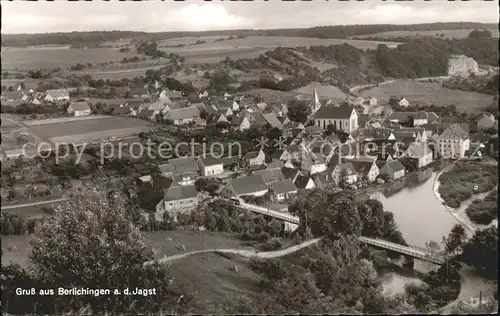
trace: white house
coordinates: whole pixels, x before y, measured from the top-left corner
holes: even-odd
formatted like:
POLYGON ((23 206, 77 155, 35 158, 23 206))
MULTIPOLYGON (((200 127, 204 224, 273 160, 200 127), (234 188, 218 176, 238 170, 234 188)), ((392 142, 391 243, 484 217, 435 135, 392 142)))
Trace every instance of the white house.
POLYGON ((202 176, 212 176, 221 174, 224 171, 223 166, 223 162, 221 159, 210 156, 205 156, 207 157, 200 157, 198 160, 198 164, 199 164, 202 176))
POLYGON ((249 166, 256 166, 261 165, 265 163, 265 155, 262 149, 258 150, 260 151, 256 151, 248 152, 244 157, 244 158, 247 162, 249 166))
POLYGON ((334 181, 338 184, 343 181, 350 184, 354 183, 358 181, 358 174, 354 167, 351 163, 348 162, 346 163, 337 164, 332 172, 332 177, 334 181))
POLYGON ((272 195, 272 198, 277 201, 283 201, 286 199, 290 198, 297 193, 297 189, 294 184, 291 180, 285 179, 287 180, 276 181, 278 182, 273 182, 270 186, 270 191, 272 195))
POLYGON ((347 104, 344 104, 338 107, 334 106, 322 106, 314 115, 314 119, 315 125, 323 129, 327 129, 327 126, 331 124, 339 130, 341 130, 347 133, 350 133, 358 129, 358 117, 357 113, 354 108, 353 108, 347 104))
POLYGON ((403 165, 397 160, 391 160, 386 162, 384 166, 380 169, 380 174, 385 174, 391 179, 396 180, 404 176, 405 174, 405 170, 403 165))
POLYGON ((91 110, 87 102, 72 102, 69 106, 67 110, 68 113, 75 116, 86 116, 91 114, 91 110))
POLYGON ((438 144, 439 152, 443 157, 450 158, 462 158, 465 156, 465 152, 470 149, 470 139, 468 133, 458 124, 452 124, 444 131, 438 136, 437 140, 438 144))
POLYGON ((377 106, 378 102, 376 98, 372 97, 370 97, 368 101, 370 106, 377 106))
POLYGON ((164 119, 172 121, 174 125, 182 125, 197 121, 201 119, 200 117, 200 113, 199 109, 195 106, 189 106, 189 107, 172 110, 170 110, 166 115, 165 113, 164 119))
POLYGON ((409 101, 403 97, 398 100, 398 105, 404 107, 408 107, 409 105, 409 101))
POLYGON ((44 100, 48 102, 58 102, 69 101, 70 99, 69 91, 66 89, 56 89, 54 90, 47 90, 44 100))
POLYGON ((161 214, 166 211, 169 212, 173 212, 185 209, 192 209, 198 205, 198 194, 194 186, 195 185, 185 186, 179 186, 173 185, 166 189, 164 198, 159 202, 156 208, 157 213, 161 214))

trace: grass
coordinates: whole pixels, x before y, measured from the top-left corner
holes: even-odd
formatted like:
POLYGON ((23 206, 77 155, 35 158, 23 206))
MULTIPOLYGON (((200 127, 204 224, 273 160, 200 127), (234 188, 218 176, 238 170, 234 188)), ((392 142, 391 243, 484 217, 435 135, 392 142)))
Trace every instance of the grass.
MULTIPOLYGON (((442 30, 420 31, 393 31, 381 32, 367 35, 363 36, 359 36, 359 38, 376 37, 388 38, 397 37, 405 37, 428 36, 439 37, 442 32, 445 38, 466 38, 473 29, 457 29, 455 30, 442 30), (437 33, 439 36, 436 36, 437 33)), ((491 32, 493 37, 499 37, 499 31, 491 28, 489 31, 491 32)))
POLYGON ((7 265, 10 263, 18 264, 22 267, 27 267, 28 259, 29 246, 29 242, 31 239, 31 235, 17 235, 7 236, 1 235, 2 243, 2 265, 7 265), (8 250, 12 247, 17 248, 15 249, 8 250))
POLYGON ((106 48, 82 49, 59 48, 55 49, 27 48, 4 48, 2 51, 2 70, 17 69, 38 69, 36 68, 48 69, 58 67, 64 68, 75 65, 78 63, 84 64, 89 63, 96 63, 114 61, 120 61, 125 57, 132 57, 138 55, 131 53, 119 53, 116 49, 106 48))
POLYGON ((498 206, 498 192, 499 191, 495 190, 490 193, 483 199, 478 199, 473 201, 471 205, 466 209, 466 214, 471 220, 473 222, 477 224, 486 225, 490 224, 493 220, 497 218, 498 206))
POLYGON ((460 161, 450 170, 442 174, 439 178, 440 185, 439 188, 439 193, 447 205, 454 208, 458 208, 460 204, 471 197, 475 193, 481 193, 486 192, 494 188, 498 184, 497 167, 494 165, 488 165, 481 162, 473 161, 460 161), (477 186, 478 190, 474 190, 475 186, 477 186))
POLYGON ((376 98, 379 104, 388 104, 389 100, 391 96, 404 97, 409 101, 411 105, 417 104, 424 105, 434 104, 438 106, 447 106, 455 103, 458 111, 475 112, 479 112, 483 108, 492 104, 493 96, 479 93, 454 90, 443 88, 440 82, 420 82, 413 80, 397 80, 391 83, 381 85, 361 91, 360 95, 366 98, 372 96, 376 98))
POLYGON ((107 117, 105 118, 81 120, 48 124, 29 126, 31 132, 45 139, 50 139, 55 142, 58 141, 89 141, 114 136, 121 137, 138 133, 152 124, 149 122, 133 118, 117 117, 107 117))

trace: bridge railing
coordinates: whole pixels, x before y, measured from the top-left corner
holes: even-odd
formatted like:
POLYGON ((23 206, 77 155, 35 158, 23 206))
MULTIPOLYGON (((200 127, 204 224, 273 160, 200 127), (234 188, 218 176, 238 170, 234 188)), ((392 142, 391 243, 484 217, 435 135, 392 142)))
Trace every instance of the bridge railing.
POLYGON ((445 261, 440 257, 428 252, 427 250, 418 249, 417 247, 410 247, 401 245, 393 244, 389 242, 384 241, 380 241, 373 239, 364 237, 360 237, 360 240, 366 243, 386 249, 396 251, 400 253, 406 254, 417 258, 422 259, 436 263, 442 263, 445 261))

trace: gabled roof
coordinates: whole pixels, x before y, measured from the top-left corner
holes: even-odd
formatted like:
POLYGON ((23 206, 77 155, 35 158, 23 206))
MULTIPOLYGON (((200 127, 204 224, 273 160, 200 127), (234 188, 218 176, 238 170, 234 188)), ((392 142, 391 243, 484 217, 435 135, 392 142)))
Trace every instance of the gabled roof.
POLYGON ((169 165, 171 165, 172 171, 172 172, 176 174, 180 174, 190 172, 195 172, 199 171, 199 167, 194 158, 190 157, 186 157, 184 158, 180 158, 170 159, 169 161, 169 165))
POLYGON ((270 185, 269 184, 274 182, 279 181, 286 179, 285 177, 279 168, 274 168, 276 169, 267 169, 256 171, 253 172, 253 176, 254 175, 260 176, 266 185, 270 185))
POLYGON ((252 176, 241 177, 229 180, 228 184, 232 189, 236 195, 245 195, 253 193, 260 191, 264 191, 268 189, 266 185, 260 176, 256 175, 250 175, 252 176))
POLYGON ((341 175, 344 170, 346 171, 348 176, 352 175, 356 175, 358 174, 355 168, 352 163, 348 162, 340 164, 336 167, 339 169, 341 175))
POLYGON ((299 175, 294 183, 297 188, 301 189, 305 189, 307 185, 311 179, 311 178, 307 176, 299 175))
POLYGON ((366 174, 369 172, 373 165, 375 161, 375 160, 370 161, 355 159, 349 159, 348 162, 350 162, 356 171, 361 174, 366 174))
POLYGON ((283 126, 281 122, 280 122, 275 114, 276 113, 266 113, 261 115, 263 116, 263 117, 266 122, 274 128, 279 128, 280 130, 283 126))
POLYGON ((408 147, 406 151, 406 154, 410 157, 422 157, 431 152, 426 146, 426 145, 419 143, 411 143, 408 147))
POLYGON ((90 108, 87 102, 72 102, 69 107, 74 111, 83 111, 90 110, 90 108))
POLYGON ((389 169, 393 172, 397 172, 405 169, 404 167, 399 160, 393 160, 388 162, 387 162, 384 167, 389 169))
POLYGON ((290 180, 294 179, 298 172, 299 174, 300 172, 301 171, 297 168, 292 168, 285 167, 281 168, 281 170, 282 173, 286 179, 290 179, 290 180))
POLYGON ((166 97, 175 99, 176 98, 182 98, 183 96, 181 91, 178 91, 165 89, 164 91, 163 89, 163 93, 166 97))
POLYGON ((318 183, 325 184, 332 183, 333 181, 331 170, 327 170, 322 172, 314 174, 312 177, 313 178, 315 182, 320 182, 318 183))
POLYGON ((167 201, 174 201, 188 199, 197 197, 197 192, 194 185, 189 185, 187 186, 171 186, 171 187, 167 189, 164 200, 167 201))
POLYGON ((211 166, 219 164, 223 164, 223 162, 220 158, 216 158, 212 156, 208 156, 200 158, 200 160, 205 167, 207 166, 211 166))
POLYGON ((200 113, 199 109, 195 106, 192 106, 184 108, 176 109, 171 110, 165 115, 166 119, 175 120, 182 119, 195 118, 200 117, 200 113))
POLYGON ((283 194, 293 192, 295 192, 297 189, 293 182, 290 180, 286 179, 284 180, 278 181, 271 184, 270 187, 274 194, 283 194))
POLYGON ((173 171, 173 166, 167 163, 165 164, 158 165, 158 168, 161 173, 165 174, 172 173, 173 171))
POLYGON ((315 114, 314 117, 316 119, 349 119, 353 110, 354 109, 349 106, 350 105, 344 104, 337 107, 335 106, 321 106, 315 114))
POLYGON ((148 119, 152 117, 155 113, 155 111, 146 109, 147 110, 143 110, 139 112, 138 116, 141 118, 146 118, 148 119))
POLYGON ((252 159, 258 157, 258 156, 260 152, 260 149, 259 151, 255 151, 247 152, 244 157, 246 159, 252 159))
POLYGON ((453 137, 461 137, 463 138, 468 137, 468 132, 465 131, 461 125, 462 124, 454 123, 456 124, 452 124, 442 132, 439 136, 441 138, 445 138, 445 139, 453 137))
MULTIPOLYGON (((186 108, 188 106, 189 102, 188 100, 174 100, 169 106, 170 109, 172 110, 186 108)), ((191 106, 195 106, 197 105, 193 105, 191 106)))

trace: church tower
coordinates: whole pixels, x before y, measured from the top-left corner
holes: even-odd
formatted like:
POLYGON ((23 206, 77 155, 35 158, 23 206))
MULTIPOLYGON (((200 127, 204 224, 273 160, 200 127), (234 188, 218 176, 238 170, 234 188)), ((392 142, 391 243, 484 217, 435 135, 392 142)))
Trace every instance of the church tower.
POLYGON ((310 106, 311 108, 311 112, 314 113, 321 107, 321 103, 320 103, 318 94, 315 86, 314 85, 313 92, 313 98, 312 102, 310 106))

